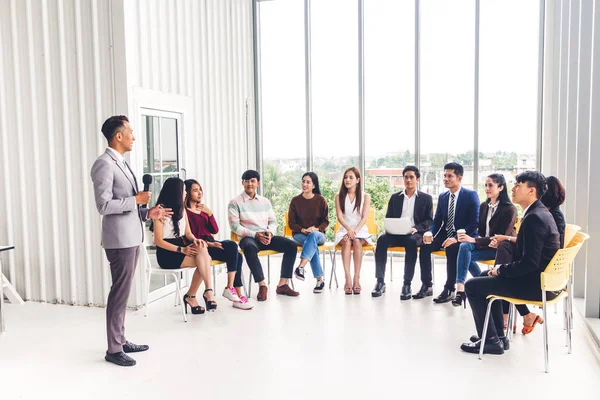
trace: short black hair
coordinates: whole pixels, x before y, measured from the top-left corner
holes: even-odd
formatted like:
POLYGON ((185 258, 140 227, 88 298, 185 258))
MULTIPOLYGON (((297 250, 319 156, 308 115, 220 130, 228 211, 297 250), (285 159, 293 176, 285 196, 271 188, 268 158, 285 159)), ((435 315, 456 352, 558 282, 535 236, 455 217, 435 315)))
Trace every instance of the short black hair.
POLYGON ((544 195, 547 190, 547 181, 544 175, 539 172, 535 171, 525 171, 515 177, 517 183, 526 183, 529 188, 534 187, 536 188, 536 198, 539 199, 544 195))
POLYGON ((124 127, 124 123, 129 121, 127 117, 123 115, 119 115, 117 116, 113 116, 107 119, 103 124, 101 130, 103 134, 106 138, 109 143, 110 143, 116 134, 120 129, 124 127))
POLYGON ((407 165, 403 170, 402 172, 402 176, 404 176, 406 172, 411 171, 413 171, 418 179, 420 178, 420 173, 419 169, 415 166, 411 165, 407 165))
POLYGON ((452 162, 444 165, 444 170, 453 170, 454 174, 462 177, 464 173, 464 169, 462 165, 458 163, 454 162, 452 162))
POLYGON ((550 175, 547 179, 547 190, 540 200, 546 207, 550 208, 554 208, 559 206, 563 204, 565 200, 566 194, 565 190, 558 178, 550 175))
POLYGON ((242 181, 249 180, 253 178, 256 178, 260 183, 260 175, 258 171, 254 170, 248 170, 244 172, 242 176, 242 181))

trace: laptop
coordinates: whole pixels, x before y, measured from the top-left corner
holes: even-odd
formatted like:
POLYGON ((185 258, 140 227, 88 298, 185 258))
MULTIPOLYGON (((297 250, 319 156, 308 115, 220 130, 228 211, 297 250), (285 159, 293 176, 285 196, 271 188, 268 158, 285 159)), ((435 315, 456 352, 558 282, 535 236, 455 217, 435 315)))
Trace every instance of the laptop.
POLYGON ((412 229, 411 219, 407 217, 403 218, 385 218, 384 223, 385 229, 388 234, 402 235, 406 235, 411 233, 412 229))

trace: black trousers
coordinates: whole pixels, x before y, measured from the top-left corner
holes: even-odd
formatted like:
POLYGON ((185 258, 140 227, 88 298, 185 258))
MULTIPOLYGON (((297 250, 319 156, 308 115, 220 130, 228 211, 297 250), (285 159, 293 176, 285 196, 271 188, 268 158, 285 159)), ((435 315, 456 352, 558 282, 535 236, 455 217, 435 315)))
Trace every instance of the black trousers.
MULTIPOLYGON (((495 264, 505 264, 509 263, 513 261, 514 253, 516 248, 516 244, 509 241, 503 241, 498 247, 495 262, 495 264)), ((529 314, 530 312, 529 308, 525 305, 517 305, 516 308, 520 315, 523 316, 529 314)), ((504 314, 508 314, 509 308, 509 303, 504 301, 503 300, 502 305, 504 314)))
MULTIPOLYGON (((457 242, 446 248, 446 261, 447 279, 444 288, 454 292, 455 287, 457 272, 457 259, 460 243, 457 242)), ((425 264, 427 269, 431 272, 431 253, 442 249, 442 243, 446 240, 445 231, 441 231, 439 235, 435 237, 432 243, 428 245, 424 243, 421 247, 420 254, 421 267, 423 271, 423 264, 425 264)))
MULTIPOLYGON (((405 248, 405 258, 404 281, 404 285, 410 285, 413 279, 414 275, 417 257, 417 249, 422 243, 422 235, 418 233, 408 235, 402 235, 384 234, 378 238, 375 252, 376 270, 376 279, 383 281, 385 277, 388 248, 390 247, 401 246, 405 248)), ((428 286, 432 286, 431 262, 424 263, 423 260, 424 255, 421 252, 420 259, 421 279, 422 283, 428 286)))
POLYGON ((238 245, 234 242, 230 240, 225 240, 220 242, 223 248, 209 247, 208 252, 212 259, 226 262, 228 272, 236 272, 233 286, 237 288, 243 286, 241 275, 241 270, 243 262, 242 255, 238 251, 238 245))
MULTIPOLYGON (((473 315, 478 335, 482 338, 482 334, 488 303, 487 296, 491 294, 537 301, 542 301, 542 294, 540 284, 540 275, 536 273, 524 277, 512 278, 495 277, 491 276, 478 277, 468 280, 465 284, 466 293, 473 315)), ((502 307, 499 301, 495 301, 492 306, 491 313, 492 319, 488 325, 486 337, 491 338, 500 336, 504 336, 503 328, 504 324, 502 307)), ((555 299, 556 294, 547 291, 547 300, 555 299)))
POLYGON ((262 250, 272 250, 283 253, 280 278, 292 278, 293 268, 297 253, 297 243, 291 239, 280 236, 273 236, 269 245, 264 245, 256 239, 251 237, 246 237, 241 240, 239 245, 244 253, 246 261, 254 277, 255 282, 260 282, 265 279, 261 263, 258 256, 258 252, 262 250))

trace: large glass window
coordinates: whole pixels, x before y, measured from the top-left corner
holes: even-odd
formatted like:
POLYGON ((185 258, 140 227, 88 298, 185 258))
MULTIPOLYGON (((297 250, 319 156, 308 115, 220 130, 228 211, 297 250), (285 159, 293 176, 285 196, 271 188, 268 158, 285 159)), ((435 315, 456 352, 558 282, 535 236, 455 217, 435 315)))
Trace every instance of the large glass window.
POLYGON ((501 2, 487 1, 482 2, 480 13, 480 75, 479 140, 480 153, 479 168, 479 179, 480 197, 484 197, 482 185, 488 175, 495 172, 503 173, 511 188, 515 175, 526 170, 536 169, 538 84, 539 8, 539 2, 533 1, 505 0, 501 2), (506 21, 510 21, 510 29, 506 29, 506 21))
POLYGON ((414 150, 415 68, 415 18, 414 1, 365 0, 364 9, 365 109, 365 140, 366 188, 371 193, 378 223, 382 226, 389 194, 402 190, 403 185, 402 170, 406 165, 415 163, 414 150))
POLYGON ((266 1, 260 3, 261 52, 262 112, 264 166, 262 180, 263 194, 271 200, 278 220, 278 228, 282 234, 284 212, 288 209, 291 198, 300 192, 301 175, 306 171, 306 126, 305 99, 304 4, 303 0, 266 1))
POLYGON ((465 187, 473 188, 474 132, 475 5, 474 1, 421 0, 421 137, 421 188, 432 195, 436 202, 438 194, 445 190, 443 184, 443 164, 453 161, 458 162, 464 166, 465 172, 462 183, 465 187))

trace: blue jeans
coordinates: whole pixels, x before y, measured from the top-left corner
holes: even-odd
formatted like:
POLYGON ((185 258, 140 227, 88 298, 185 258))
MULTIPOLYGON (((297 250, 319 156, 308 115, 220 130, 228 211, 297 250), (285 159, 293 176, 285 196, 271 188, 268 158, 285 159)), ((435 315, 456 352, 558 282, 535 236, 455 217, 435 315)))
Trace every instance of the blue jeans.
POLYGON ((312 232, 307 235, 300 233, 293 234, 293 239, 302 246, 301 259, 306 259, 310 261, 312 271, 314 278, 321 278, 323 274, 322 266, 320 260, 318 246, 324 244, 326 239, 325 234, 319 231, 312 232))
POLYGON ((491 248, 477 249, 475 243, 465 243, 460 243, 457 259, 457 274, 456 283, 464 284, 467 276, 467 271, 469 271, 473 277, 478 277, 482 273, 476 261, 489 260, 495 259, 496 253, 496 249, 491 248))

